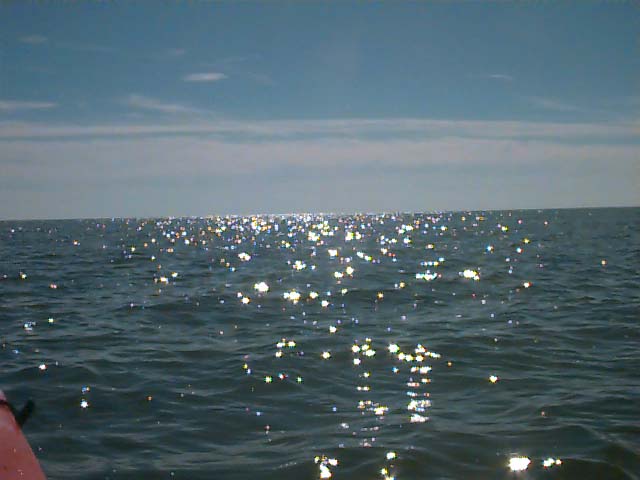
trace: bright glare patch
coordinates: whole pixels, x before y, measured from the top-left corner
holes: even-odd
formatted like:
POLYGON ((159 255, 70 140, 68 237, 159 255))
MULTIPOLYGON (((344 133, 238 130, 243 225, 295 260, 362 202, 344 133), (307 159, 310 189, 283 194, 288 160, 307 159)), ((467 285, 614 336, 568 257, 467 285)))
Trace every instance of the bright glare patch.
POLYGON ((547 468, 554 466, 558 466, 562 464, 562 461, 559 459, 555 459, 551 457, 547 458, 548 459, 543 460, 543 465, 546 469, 547 468))
POLYGON ((497 376, 493 375, 492 374, 489 378, 489 379, 491 383, 495 383, 500 379, 497 376))
POLYGON ((413 423, 423 423, 427 421, 428 419, 428 417, 420 415, 421 414, 412 414, 410 418, 410 422, 413 423))
POLYGON ((476 281, 480 280, 480 278, 478 272, 474 270, 470 269, 466 269, 461 273, 464 278, 476 280, 476 281))
POLYGON ((258 291, 260 293, 265 293, 269 291, 269 287, 267 283, 263 281, 255 284, 254 285, 254 289, 258 291))
POLYGON ((423 273, 416 273, 415 276, 416 279, 422 279, 427 281, 431 281, 438 278, 438 274, 434 272, 433 273, 428 270, 427 272, 423 273))
POLYGON ((296 303, 300 300, 301 296, 301 294, 295 290, 291 290, 290 292, 285 292, 283 295, 284 298, 294 303, 296 303))
POLYGON ((306 264, 303 262, 299 260, 298 260, 294 263, 293 268, 298 271, 302 270, 306 268, 306 264))
POLYGON ((530 459, 526 457, 521 456, 519 457, 514 457, 510 458, 509 463, 509 467, 511 471, 521 471, 526 470, 530 463, 531 463, 530 459))
POLYGON ((320 478, 322 479, 326 479, 331 478, 332 474, 328 467, 325 465, 321 464, 319 467, 320 471, 320 478))
POLYGON ((331 353, 327 351, 326 351, 324 352, 323 352, 321 356, 322 356, 323 359, 329 359, 331 357, 331 353))
POLYGON ((319 464, 319 470, 320 476, 319 478, 323 479, 327 479, 332 477, 332 473, 329 468, 329 466, 334 467, 338 466, 339 462, 336 458, 329 458, 324 455, 320 456, 316 456, 314 459, 314 463, 319 464))
POLYGON ((384 406, 377 406, 379 407, 375 407, 374 411, 375 415, 379 416, 383 416, 388 410, 388 407, 384 406))

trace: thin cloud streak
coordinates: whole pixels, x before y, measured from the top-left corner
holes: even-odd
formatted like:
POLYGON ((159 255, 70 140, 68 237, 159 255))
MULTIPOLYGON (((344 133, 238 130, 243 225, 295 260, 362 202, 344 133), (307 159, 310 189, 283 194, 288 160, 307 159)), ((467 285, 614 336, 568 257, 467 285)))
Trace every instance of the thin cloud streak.
POLYGON ((510 75, 494 73, 495 74, 488 74, 483 77, 495 80, 506 81, 510 82, 514 80, 514 77, 510 75))
POLYGON ((176 103, 169 103, 161 101, 157 99, 136 94, 131 94, 125 98, 123 103, 132 108, 158 112, 168 114, 185 114, 198 113, 201 111, 187 105, 176 103))
MULTIPOLYGON (((530 139, 574 141, 587 139, 591 142, 629 139, 639 141, 640 122, 636 121, 613 123, 563 123, 512 121, 473 121, 403 118, 381 119, 349 119, 238 121, 229 119, 197 121, 192 118, 188 121, 177 123, 90 125, 85 126, 64 124, 58 125, 10 122, 0 123, 0 140, 27 138, 35 139, 117 137, 130 137, 154 135, 167 136, 199 135, 240 136, 248 140, 263 140, 305 137, 332 138, 355 138, 370 137, 391 139, 402 136, 439 138, 530 139)), ((133 108, 170 114, 189 114, 197 110, 184 104, 162 102, 152 98, 133 94, 125 99, 125 103, 133 108)))
POLYGON ((134 138, 89 140, 73 142, 56 140, 35 142, 27 141, 11 142, 3 146, 2 165, 4 182, 20 181, 25 178, 36 183, 48 184, 89 183, 148 182, 150 177, 175 182, 182 178, 215 178, 222 174, 239 180, 245 176, 277 176, 283 178, 315 178, 316 174, 331 179, 346 176, 356 179, 386 172, 401 175, 408 179, 418 173, 428 175, 432 172, 453 172, 452 182, 460 171, 481 178, 513 172, 524 176, 540 174, 553 178, 569 178, 589 172, 629 180, 634 177, 640 182, 636 147, 632 145, 605 145, 589 146, 539 142, 524 142, 508 140, 454 139, 379 142, 374 140, 314 140, 271 142, 260 144, 244 144, 205 139, 181 138, 134 138))
POLYGON ((186 50, 181 48, 170 48, 166 50, 165 51, 166 55, 172 57, 180 57, 185 55, 186 54, 186 50))
POLYGON ((206 72, 202 73, 195 73, 189 74, 183 77, 184 82, 214 82, 226 79, 227 77, 226 75, 221 73, 215 72, 206 72))
POLYGON ((0 112, 13 112, 35 110, 45 110, 57 107, 57 104, 52 102, 26 101, 4 100, 0 100, 0 112))
POLYGON ((80 52, 95 53, 113 53, 117 51, 114 48, 101 45, 91 44, 84 42, 77 42, 73 43, 67 42, 56 42, 55 46, 59 48, 80 52))
POLYGON ((529 97, 529 102, 535 107, 547 110, 562 112, 573 112, 584 111, 584 109, 575 105, 560 101, 556 99, 537 97, 529 97))
POLYGON ((73 139, 58 137, 3 141, 0 157, 0 217, 32 215, 6 206, 31 202, 33 192, 50 192, 40 197, 50 218, 106 215, 139 216, 143 206, 158 215, 174 214, 176 209, 182 214, 229 213, 241 210, 273 212, 300 209, 304 211, 417 209, 434 208, 434 204, 424 202, 430 198, 437 202, 438 208, 516 208, 550 206, 578 206, 590 203, 608 205, 634 205, 640 202, 636 186, 640 180, 640 167, 636 143, 612 144, 605 138, 603 143, 586 145, 581 141, 524 140, 509 138, 480 138, 443 135, 439 137, 383 140, 378 136, 363 138, 330 137, 297 139, 274 137, 267 141, 251 142, 227 139, 175 136, 144 137, 116 135, 108 138, 84 136, 73 139), (86 189, 85 198, 94 198, 85 204, 69 205, 68 192, 79 187, 86 189), (118 212, 102 210, 106 197, 111 208, 125 197, 127 201, 118 212), (176 200, 168 203, 167 194, 176 200))
POLYGON ((469 77, 476 78, 494 80, 505 82, 510 82, 514 80, 514 76, 502 73, 485 73, 483 74, 469 74, 469 77))
POLYGON ((38 45, 51 44, 57 48, 71 50, 80 52, 99 53, 112 53, 116 51, 114 48, 93 44, 86 42, 71 42, 51 41, 48 37, 41 35, 36 34, 32 35, 24 36, 18 38, 18 42, 31 45, 38 45))
POLYGON ((22 43, 34 45, 47 43, 48 42, 48 38, 42 35, 27 35, 29 36, 24 36, 19 38, 19 41, 22 43))

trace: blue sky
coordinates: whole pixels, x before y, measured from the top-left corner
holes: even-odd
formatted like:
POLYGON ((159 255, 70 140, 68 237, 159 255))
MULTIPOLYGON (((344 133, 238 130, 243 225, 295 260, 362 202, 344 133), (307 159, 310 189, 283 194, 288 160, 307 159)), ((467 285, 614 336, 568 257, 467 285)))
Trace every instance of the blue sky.
POLYGON ((368 211, 527 208, 624 205, 640 205, 640 69, 639 40, 640 10, 635 2, 476 2, 277 2, 161 3, 152 2, 10 3, 0 4, 0 218, 50 218, 318 211, 368 211))

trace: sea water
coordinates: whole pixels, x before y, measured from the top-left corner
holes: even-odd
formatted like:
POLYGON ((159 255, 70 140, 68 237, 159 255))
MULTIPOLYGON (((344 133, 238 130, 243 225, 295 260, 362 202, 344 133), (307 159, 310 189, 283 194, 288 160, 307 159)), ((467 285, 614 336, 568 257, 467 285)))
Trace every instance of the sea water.
POLYGON ((0 386, 16 405, 32 397, 38 407, 24 431, 50 479, 293 479, 640 478, 640 208, 330 215, 292 215, 0 222, 0 386))

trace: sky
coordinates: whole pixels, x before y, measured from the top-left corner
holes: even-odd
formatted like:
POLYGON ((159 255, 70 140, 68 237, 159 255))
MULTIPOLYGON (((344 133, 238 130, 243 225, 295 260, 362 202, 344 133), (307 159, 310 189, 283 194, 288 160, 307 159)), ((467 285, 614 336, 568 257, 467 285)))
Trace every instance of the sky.
POLYGON ((0 4, 0 219, 180 216, 307 212, 381 212, 623 206, 640 206, 640 3, 630 1, 530 2, 282 2, 4 2, 0 4))

